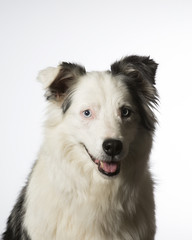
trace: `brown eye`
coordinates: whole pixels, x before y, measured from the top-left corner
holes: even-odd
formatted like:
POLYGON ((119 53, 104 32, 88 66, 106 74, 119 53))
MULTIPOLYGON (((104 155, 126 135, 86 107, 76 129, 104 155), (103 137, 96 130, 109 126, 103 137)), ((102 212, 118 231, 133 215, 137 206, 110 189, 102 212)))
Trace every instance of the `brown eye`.
POLYGON ((122 107, 121 110, 121 117, 124 118, 129 118, 131 115, 132 111, 127 107, 122 107))

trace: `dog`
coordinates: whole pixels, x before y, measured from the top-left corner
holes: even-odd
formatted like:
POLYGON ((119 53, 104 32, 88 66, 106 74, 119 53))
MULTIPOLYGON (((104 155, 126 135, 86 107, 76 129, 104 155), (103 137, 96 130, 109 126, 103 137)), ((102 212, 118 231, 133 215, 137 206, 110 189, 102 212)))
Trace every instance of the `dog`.
POLYGON ((149 57, 132 55, 123 58, 113 63, 109 71, 97 72, 86 72, 85 68, 78 64, 63 62, 57 67, 50 67, 40 72, 38 78, 43 85, 48 103, 47 118, 44 129, 44 139, 38 155, 38 159, 35 163, 29 176, 27 183, 21 192, 8 220, 6 229, 2 236, 4 240, 148 240, 154 240, 156 228, 154 194, 153 196, 154 184, 149 168, 149 158, 153 142, 153 137, 157 120, 154 111, 158 103, 158 95, 155 85, 155 77, 158 64, 149 57))

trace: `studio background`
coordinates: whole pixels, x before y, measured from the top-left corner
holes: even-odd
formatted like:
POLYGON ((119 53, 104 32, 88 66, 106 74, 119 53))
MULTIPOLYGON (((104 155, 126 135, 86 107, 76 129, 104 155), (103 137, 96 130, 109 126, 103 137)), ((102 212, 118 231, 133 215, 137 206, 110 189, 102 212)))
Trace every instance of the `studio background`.
POLYGON ((42 141, 42 128, 46 106, 42 86, 36 80, 38 71, 48 66, 55 66, 62 61, 75 62, 84 65, 88 71, 109 69, 110 64, 124 56, 132 54, 145 55, 150 55, 159 65, 156 78, 158 91, 161 99, 158 116, 159 122, 156 133, 153 150, 151 156, 151 167, 156 183, 155 197, 156 201, 157 229, 156 240, 192 240, 192 157, 191 153, 192 143, 192 57, 192 1, 188 0, 136 0, 132 1, 128 0, 75 0, 0 0, 0 137, 0 234, 4 230, 6 220, 16 200, 17 196, 25 182, 35 159, 42 141))

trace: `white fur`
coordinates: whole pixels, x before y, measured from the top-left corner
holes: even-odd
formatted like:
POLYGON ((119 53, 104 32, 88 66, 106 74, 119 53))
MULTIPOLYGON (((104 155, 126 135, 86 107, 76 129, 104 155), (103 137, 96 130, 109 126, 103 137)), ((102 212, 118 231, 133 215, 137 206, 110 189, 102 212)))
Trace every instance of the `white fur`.
POLYGON ((40 71, 38 76, 37 79, 38 81, 42 83, 43 87, 46 89, 52 82, 57 75, 60 69, 59 67, 49 67, 45 69, 40 71))
MULTIPOLYGON (((45 139, 40 150, 38 159, 30 177, 27 192, 27 200, 25 204, 26 211, 24 224, 32 240, 131 240, 145 239, 146 232, 149 231, 147 225, 153 226, 153 211, 150 207, 152 201, 152 183, 147 164, 152 143, 152 136, 143 128, 139 126, 139 118, 131 96, 121 81, 113 77, 108 73, 91 72, 81 77, 76 85, 71 106, 64 115, 60 106, 51 101, 48 108, 48 119, 45 125, 45 139), (105 177, 98 171, 97 166, 90 158, 83 145, 85 145, 89 152, 96 158, 101 159, 103 155, 102 144, 106 138, 116 138, 122 141, 124 146, 121 158, 121 172, 115 177, 105 177), (119 113, 119 108, 126 104, 133 108, 136 113, 128 120, 122 120, 119 113), (92 112, 91 118, 85 118, 82 113, 89 108, 92 112)), ((39 77, 45 88, 49 86, 59 69, 48 69, 39 77)))

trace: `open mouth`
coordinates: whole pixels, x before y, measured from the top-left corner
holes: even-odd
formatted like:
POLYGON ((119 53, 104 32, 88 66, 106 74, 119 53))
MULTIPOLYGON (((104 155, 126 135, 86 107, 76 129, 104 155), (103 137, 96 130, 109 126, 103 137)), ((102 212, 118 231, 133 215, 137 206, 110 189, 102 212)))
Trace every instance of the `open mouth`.
POLYGON ((112 161, 108 162, 97 159, 96 159, 92 156, 90 154, 86 148, 85 148, 92 161, 98 166, 98 170, 103 174, 110 177, 114 176, 118 174, 119 174, 120 170, 120 162, 118 162, 112 161))

